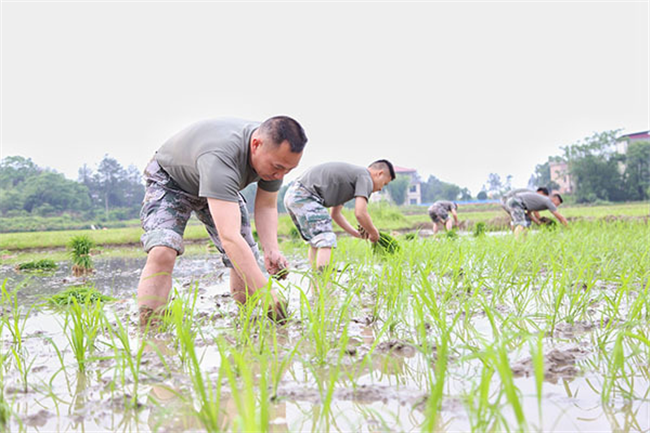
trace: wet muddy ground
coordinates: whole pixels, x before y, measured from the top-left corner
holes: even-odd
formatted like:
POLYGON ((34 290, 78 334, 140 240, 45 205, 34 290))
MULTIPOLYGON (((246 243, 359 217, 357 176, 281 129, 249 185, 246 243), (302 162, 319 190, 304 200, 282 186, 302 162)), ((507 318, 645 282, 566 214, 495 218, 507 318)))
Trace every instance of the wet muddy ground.
MULTIPOLYGON (((132 359, 142 341, 134 295, 144 259, 96 259, 96 272, 84 279, 71 277, 69 265, 62 264, 54 274, 20 274, 7 265, 0 268, 7 290, 18 288, 18 307, 3 306, 4 401, 10 412, 6 426, 9 431, 69 432, 74 431, 208 431, 199 414, 201 407, 175 333, 167 329, 147 335, 137 380, 124 365, 126 349, 102 333, 96 341, 86 373, 79 372, 72 353, 65 313, 42 304, 44 298, 75 284, 91 283, 100 291, 119 300, 104 306, 104 314, 112 327, 120 320, 128 330, 132 359), (10 327, 14 322, 21 330, 20 351, 10 327)), ((257 407, 263 398, 270 431, 420 431, 430 414, 429 408, 431 377, 439 361, 440 341, 430 318, 421 327, 415 323, 413 306, 398 310, 411 318, 392 321, 389 307, 377 302, 383 263, 360 261, 349 266, 340 265, 323 305, 329 317, 338 316, 343 305, 349 305, 343 320, 328 324, 325 350, 315 347, 313 330, 309 332, 305 301, 315 309, 319 299, 308 293, 310 270, 300 255, 292 258, 294 271, 283 285, 293 316, 284 326, 273 325, 277 359, 286 360, 277 384, 261 386, 261 377, 274 365, 258 363, 253 356, 249 364, 257 407), (352 286, 360 288, 350 295, 352 286)), ((533 351, 515 335, 507 347, 508 366, 529 431, 650 431, 650 362, 647 351, 622 345, 622 356, 630 360, 620 371, 608 368, 613 343, 605 335, 610 324, 598 302, 616 295, 618 286, 602 284, 591 292, 598 295, 591 308, 573 322, 559 321, 550 333, 546 329, 537 362, 542 359, 543 386, 539 400, 533 351), (603 389, 610 383, 613 397, 604 402, 603 389), (614 382, 606 382, 609 372, 620 376, 614 382)), ((500 430, 505 425, 517 430, 517 412, 499 388, 504 378, 485 366, 491 363, 476 356, 471 347, 482 344, 488 349, 500 331, 492 314, 515 322, 513 311, 537 311, 535 297, 522 310, 513 296, 502 302, 491 297, 491 287, 482 288, 493 310, 464 309, 462 301, 448 303, 447 318, 465 322, 467 335, 457 331, 450 339, 445 358, 447 366, 443 396, 434 428, 439 431, 500 430), (484 399, 490 404, 482 409, 476 399, 487 370, 491 384, 484 399)), ((193 315, 197 330, 195 345, 205 379, 221 389, 217 429, 244 430, 241 414, 251 408, 220 372, 222 357, 219 344, 238 347, 242 332, 249 332, 253 339, 261 337, 243 323, 240 311, 229 295, 228 273, 215 255, 180 257, 174 271, 174 287, 189 303, 196 299, 193 315)), ((428 282, 434 284, 464 277, 462 271, 430 272, 428 282)), ((637 292, 620 301, 621 318, 625 317, 642 288, 637 286, 637 292)), ((631 326, 630 333, 648 338, 648 323, 631 326)), ((537 321, 533 313, 530 320, 517 326, 528 329, 537 321)), ((477 289, 468 288, 456 292, 468 297, 477 289)), ((258 316, 249 323, 268 320, 258 316)))

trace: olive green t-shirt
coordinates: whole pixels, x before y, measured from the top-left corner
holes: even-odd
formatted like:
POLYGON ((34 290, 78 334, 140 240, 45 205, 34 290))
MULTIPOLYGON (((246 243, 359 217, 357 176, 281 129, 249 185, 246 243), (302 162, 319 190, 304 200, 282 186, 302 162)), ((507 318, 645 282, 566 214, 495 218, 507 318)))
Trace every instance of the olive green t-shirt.
POLYGON ((249 157, 251 136, 261 123, 231 118, 219 118, 200 121, 189 126, 170 138, 157 152, 155 158, 160 165, 183 190, 192 195, 234 202, 238 202, 238 193, 249 184, 257 181, 260 189, 273 192, 280 189, 283 180, 269 181, 262 180, 250 164, 249 157))
POLYGON ((331 207, 341 205, 355 197, 361 196, 368 200, 373 190, 373 183, 371 175, 367 168, 343 162, 329 162, 312 167, 303 174, 297 179, 306 189, 315 194, 322 199, 324 207, 331 207))

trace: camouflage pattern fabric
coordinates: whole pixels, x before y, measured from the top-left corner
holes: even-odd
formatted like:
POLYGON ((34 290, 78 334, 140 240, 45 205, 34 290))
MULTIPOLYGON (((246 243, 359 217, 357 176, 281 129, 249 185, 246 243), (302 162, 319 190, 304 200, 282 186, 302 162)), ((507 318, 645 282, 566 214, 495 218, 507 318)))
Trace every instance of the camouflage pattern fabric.
POLYGON ((520 225, 524 227, 528 227, 532 224, 530 218, 528 215, 525 207, 522 201, 517 197, 512 197, 507 200, 505 205, 506 209, 510 215, 512 220, 511 223, 512 226, 520 225))
POLYGON ((286 192, 284 200, 285 207, 298 230, 302 238, 315 248, 335 248, 337 244, 336 236, 333 231, 331 217, 327 209, 323 206, 321 198, 307 190, 298 182, 294 182, 286 192))
POLYGON ((440 223, 444 223, 449 219, 448 211, 442 206, 433 205, 429 210, 429 215, 433 222, 440 223))
MULTIPOLYGON (((164 246, 174 249, 180 255, 184 253, 183 234, 187 223, 193 210, 197 217, 205 226, 211 239, 217 248, 223 255, 222 259, 225 266, 233 269, 233 265, 226 256, 208 207, 207 199, 191 195, 184 191, 180 187, 160 166, 154 158, 147 166, 144 172, 144 176, 146 183, 146 189, 140 216, 144 233, 141 238, 145 252, 149 252, 154 246, 164 246)), ((241 216, 241 234, 253 252, 258 262, 260 256, 259 249, 252 235, 250 219, 244 200, 240 193, 239 198, 239 204, 241 216)))

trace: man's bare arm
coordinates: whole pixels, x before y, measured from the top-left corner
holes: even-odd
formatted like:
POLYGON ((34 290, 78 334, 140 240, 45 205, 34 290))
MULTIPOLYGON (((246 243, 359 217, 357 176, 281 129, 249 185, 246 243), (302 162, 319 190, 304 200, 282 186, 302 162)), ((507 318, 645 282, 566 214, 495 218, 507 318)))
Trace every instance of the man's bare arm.
POLYGON ((350 224, 342 213, 343 205, 339 205, 331 208, 331 216, 334 221, 345 231, 349 234, 355 237, 359 237, 361 236, 358 230, 357 230, 350 224))
POLYGON ((258 234, 264 254, 264 261, 267 271, 271 274, 275 275, 288 267, 288 263, 284 256, 280 253, 277 238, 278 217, 277 206, 278 192, 271 192, 258 188, 255 200, 255 221, 258 234))
POLYGON ((363 229, 368 233, 368 237, 371 242, 377 242, 379 239, 379 232, 374 225, 370 216, 367 210, 367 198, 359 196, 355 198, 355 216, 357 220, 363 229))
POLYGON ((277 201, 278 193, 266 191, 258 188, 256 193, 255 202, 255 213, 254 217, 257 231, 261 245, 264 251, 278 250, 277 233, 278 222, 277 201))
POLYGON ((540 220, 539 213, 535 211, 528 211, 527 213, 529 217, 535 224, 540 225, 542 224, 540 220))
POLYGON ((208 198, 208 205, 224 249, 228 257, 235 267, 235 269, 241 277, 246 285, 248 293, 252 294, 258 289, 265 286, 268 281, 258 266, 253 253, 246 241, 241 235, 241 215, 238 203, 210 198, 208 198))
POLYGON ((566 218, 557 211, 552 211, 551 213, 566 227, 568 227, 568 222, 566 218))

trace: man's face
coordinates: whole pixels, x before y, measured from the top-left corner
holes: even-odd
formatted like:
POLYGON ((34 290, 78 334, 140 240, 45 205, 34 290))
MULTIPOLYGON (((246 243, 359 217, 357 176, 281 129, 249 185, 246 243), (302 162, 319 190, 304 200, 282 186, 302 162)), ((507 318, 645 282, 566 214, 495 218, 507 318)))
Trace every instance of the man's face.
POLYGON ((373 192, 377 192, 383 189, 383 187, 390 183, 391 179, 390 175, 382 170, 376 172, 376 174, 377 175, 373 176, 373 192))
POLYGON ((553 196, 552 198, 551 196, 551 201, 556 205, 554 206, 558 207, 562 204, 557 196, 553 196))
POLYGON ((270 181, 282 179, 285 175, 297 166, 302 156, 302 152, 298 153, 291 152, 290 145, 287 141, 283 142, 280 146, 275 146, 267 137, 261 137, 252 139, 251 152, 251 164, 262 180, 270 181))

